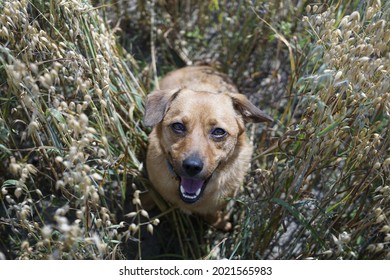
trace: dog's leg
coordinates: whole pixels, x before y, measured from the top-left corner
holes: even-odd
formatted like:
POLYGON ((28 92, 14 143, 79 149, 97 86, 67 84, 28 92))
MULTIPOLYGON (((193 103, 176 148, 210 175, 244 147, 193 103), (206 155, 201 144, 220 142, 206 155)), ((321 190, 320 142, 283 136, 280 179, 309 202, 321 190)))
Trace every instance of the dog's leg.
POLYGON ((214 227, 221 230, 226 231, 230 231, 232 228, 232 223, 228 220, 230 220, 230 215, 222 211, 217 211, 217 213, 215 214, 209 214, 205 216, 205 220, 214 227))

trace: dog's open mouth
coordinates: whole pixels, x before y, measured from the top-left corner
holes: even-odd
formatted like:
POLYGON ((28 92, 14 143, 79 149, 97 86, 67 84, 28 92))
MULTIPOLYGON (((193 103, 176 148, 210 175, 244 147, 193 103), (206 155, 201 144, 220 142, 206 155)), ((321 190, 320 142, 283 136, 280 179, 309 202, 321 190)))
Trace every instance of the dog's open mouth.
POLYGON ((208 181, 208 179, 206 180, 197 179, 182 177, 180 177, 180 186, 179 190, 180 192, 180 196, 183 201, 187 203, 194 203, 199 200, 208 181))
POLYGON ((200 198, 207 184, 211 177, 211 176, 205 180, 180 176, 176 173, 171 163, 167 159, 167 164, 169 169, 171 172, 180 183, 179 184, 179 191, 181 199, 186 203, 190 203, 189 204, 197 202, 200 198))

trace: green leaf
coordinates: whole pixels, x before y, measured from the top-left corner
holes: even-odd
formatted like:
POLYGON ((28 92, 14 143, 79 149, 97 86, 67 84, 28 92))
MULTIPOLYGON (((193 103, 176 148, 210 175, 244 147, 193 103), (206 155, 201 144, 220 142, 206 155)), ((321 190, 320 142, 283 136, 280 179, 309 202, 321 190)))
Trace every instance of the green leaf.
POLYGON ((3 154, 7 154, 10 155, 12 154, 10 150, 5 146, 1 144, 0 145, 0 158, 4 157, 3 156, 3 154))
POLYGON ((318 133, 317 136, 321 137, 322 136, 336 128, 341 122, 343 119, 344 118, 340 118, 338 119, 334 122, 318 133))
POLYGON ((57 110, 53 108, 49 108, 48 111, 52 117, 53 116, 59 123, 64 124, 66 124, 66 121, 62 114, 62 113, 57 110))
POLYGON ((220 10, 219 9, 219 4, 218 0, 211 0, 208 6, 209 10, 213 12, 214 11, 220 10))
POLYGON ((2 186, 3 187, 15 187, 18 183, 18 181, 16 180, 11 179, 6 181, 5 181, 2 186))
POLYGON ((273 201, 281 206, 286 209, 289 213, 293 215, 295 219, 297 219, 304 227, 310 231, 318 243, 320 243, 324 248, 325 244, 322 239, 319 235, 317 231, 313 228, 304 216, 294 207, 289 204, 283 200, 278 198, 273 198, 272 201, 273 201))

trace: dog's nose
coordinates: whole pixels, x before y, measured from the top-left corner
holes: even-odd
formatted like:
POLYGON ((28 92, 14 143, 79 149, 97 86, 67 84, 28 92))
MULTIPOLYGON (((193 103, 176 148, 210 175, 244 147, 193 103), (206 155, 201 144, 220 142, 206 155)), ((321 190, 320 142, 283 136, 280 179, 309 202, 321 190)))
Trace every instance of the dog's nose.
POLYGON ((188 175, 192 177, 195 176, 201 172, 203 168, 203 163, 201 159, 197 157, 193 156, 191 156, 189 157, 183 161, 183 165, 182 163, 183 168, 187 174, 188 175))

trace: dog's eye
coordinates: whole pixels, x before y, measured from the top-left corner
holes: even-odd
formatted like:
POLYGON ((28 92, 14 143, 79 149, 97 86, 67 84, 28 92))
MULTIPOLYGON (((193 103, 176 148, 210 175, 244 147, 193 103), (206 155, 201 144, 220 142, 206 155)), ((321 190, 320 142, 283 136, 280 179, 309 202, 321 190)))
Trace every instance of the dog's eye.
POLYGON ((214 138, 216 139, 220 139, 224 137, 227 133, 224 129, 220 128, 214 128, 211 133, 214 138))
POLYGON ((172 129, 175 133, 182 134, 186 132, 186 128, 184 124, 180 123, 175 123, 171 124, 171 126, 172 129))

